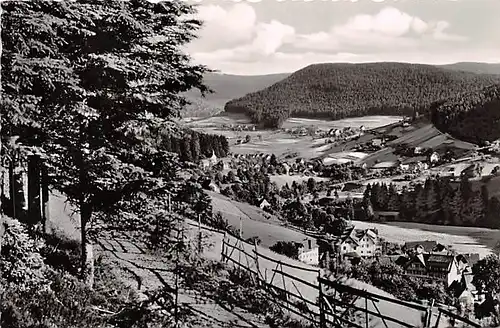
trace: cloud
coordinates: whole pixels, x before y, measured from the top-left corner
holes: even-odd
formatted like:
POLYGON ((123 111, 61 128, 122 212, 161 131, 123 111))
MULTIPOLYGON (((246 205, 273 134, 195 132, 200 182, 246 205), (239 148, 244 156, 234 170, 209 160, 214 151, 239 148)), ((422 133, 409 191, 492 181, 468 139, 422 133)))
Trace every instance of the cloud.
POLYGON ((234 5, 228 10, 216 5, 207 5, 197 6, 198 12, 196 17, 204 22, 204 26, 198 34, 199 38, 194 42, 192 46, 199 49, 208 50, 214 50, 226 47, 238 46, 245 42, 250 42, 254 36, 257 19, 255 11, 249 4, 239 3, 234 5))
POLYGON ((386 51, 390 49, 397 51, 414 49, 415 50, 427 45, 436 46, 433 40, 446 41, 461 41, 465 38, 445 33, 450 24, 445 21, 427 22, 416 16, 412 16, 393 7, 385 7, 374 15, 361 14, 351 17, 345 23, 332 26, 328 32, 321 32, 297 36, 297 42, 295 46, 300 49, 324 51, 328 50, 335 51, 353 51, 363 53, 377 51, 386 51))
POLYGON ((466 40, 466 38, 462 36, 450 34, 449 34, 444 31, 449 28, 450 24, 448 22, 444 21, 438 21, 435 25, 435 27, 433 33, 433 37, 435 40, 450 41, 462 41, 466 40))
POLYGON ((429 56, 422 56, 427 51, 444 53, 445 47, 451 43, 465 41, 463 37, 448 33, 450 25, 447 21, 427 21, 387 5, 374 15, 360 14, 352 16, 343 22, 337 22, 326 29, 307 33, 299 33, 294 27, 275 20, 260 22, 253 7, 246 3, 236 3, 231 6, 213 5, 199 6, 198 17, 205 22, 199 39, 188 45, 187 50, 197 62, 207 65, 212 68, 226 72, 250 74, 257 69, 263 72, 280 72, 298 69, 297 65, 306 65, 310 63, 323 61, 327 62, 350 61, 355 62, 387 60, 416 61, 428 60, 429 56))
POLYGON ((204 25, 198 39, 188 46, 188 52, 197 54, 198 57, 210 57, 219 56, 224 59, 235 55, 242 62, 254 60, 273 54, 285 43, 293 42, 295 35, 295 29, 291 26, 282 23, 276 20, 268 22, 257 22, 256 18, 256 14, 252 6, 244 3, 237 3, 229 9, 225 9, 218 5, 199 6, 197 17, 203 21, 204 25), (206 53, 211 51, 211 55, 206 53))

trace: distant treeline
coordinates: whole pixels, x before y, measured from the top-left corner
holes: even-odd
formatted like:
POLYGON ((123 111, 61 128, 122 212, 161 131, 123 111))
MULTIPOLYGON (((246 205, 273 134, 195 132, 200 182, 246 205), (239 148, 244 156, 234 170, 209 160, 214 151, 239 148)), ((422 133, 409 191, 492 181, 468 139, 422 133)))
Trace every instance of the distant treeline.
POLYGON ((211 157, 213 153, 219 158, 228 156, 229 150, 229 144, 225 136, 200 133, 192 130, 186 130, 182 138, 180 138, 173 136, 162 136, 162 148, 170 152, 177 153, 183 161, 197 162, 201 159, 211 157))
POLYGON ((401 193, 397 192, 395 186, 377 183, 367 186, 363 199, 365 206, 371 205, 375 211, 400 211, 399 221, 446 225, 500 228, 500 200, 496 197, 490 197, 486 184, 478 182, 478 185, 474 185, 466 177, 462 177, 461 182, 453 182, 448 178, 439 177, 427 179, 424 184, 416 184, 413 190, 404 187, 401 193))
POLYGON ((448 132, 455 137, 460 139, 479 144, 483 143, 486 141, 492 141, 500 138, 500 84, 495 84, 478 91, 461 94, 448 100, 437 103, 431 108, 433 122, 437 128, 444 132, 448 132))
POLYGON ((319 64, 311 65, 296 72, 285 79, 260 91, 248 94, 243 97, 229 101, 225 106, 225 111, 244 113, 250 116, 254 122, 266 127, 280 127, 289 116, 337 119, 370 115, 412 115, 416 112, 427 112, 431 104, 442 99, 447 99, 461 93, 482 88, 500 81, 500 76, 492 75, 481 75, 464 72, 453 71, 427 65, 395 63, 371 63, 369 64, 319 64))

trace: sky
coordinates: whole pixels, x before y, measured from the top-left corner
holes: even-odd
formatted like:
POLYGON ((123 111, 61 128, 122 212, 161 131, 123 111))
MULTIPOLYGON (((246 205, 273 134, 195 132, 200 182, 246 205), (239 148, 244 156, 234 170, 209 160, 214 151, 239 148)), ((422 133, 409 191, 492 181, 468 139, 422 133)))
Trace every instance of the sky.
POLYGON ((198 38, 186 46, 186 50, 195 62, 226 74, 254 75, 293 72, 313 63, 394 61, 429 64, 446 64, 464 61, 487 62, 500 62, 500 0, 299 0, 187 0, 198 8, 197 17, 205 23, 198 33, 198 38))

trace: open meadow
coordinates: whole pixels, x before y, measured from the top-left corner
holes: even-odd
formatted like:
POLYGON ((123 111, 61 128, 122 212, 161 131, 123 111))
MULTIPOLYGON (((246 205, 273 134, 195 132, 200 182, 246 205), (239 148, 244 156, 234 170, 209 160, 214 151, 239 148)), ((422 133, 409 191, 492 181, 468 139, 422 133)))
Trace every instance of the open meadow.
POLYGON ((326 130, 334 128, 337 129, 342 129, 347 127, 356 128, 363 126, 367 129, 371 129, 380 127, 398 122, 402 120, 402 116, 365 116, 363 117, 356 117, 337 120, 310 119, 308 118, 288 118, 283 124, 283 128, 287 129, 299 127, 314 126, 322 130, 326 130))

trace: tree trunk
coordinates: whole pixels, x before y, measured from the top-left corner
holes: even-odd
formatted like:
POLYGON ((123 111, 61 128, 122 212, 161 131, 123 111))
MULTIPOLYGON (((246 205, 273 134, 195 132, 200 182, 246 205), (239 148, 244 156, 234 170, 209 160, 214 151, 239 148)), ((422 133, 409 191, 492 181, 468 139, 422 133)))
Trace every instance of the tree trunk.
POLYGON ((91 211, 88 204, 82 203, 80 204, 81 236, 81 279, 85 281, 88 286, 92 288, 94 277, 93 252, 92 245, 88 242, 87 233, 87 225, 90 220, 92 212, 91 211))
POLYGON ((48 221, 50 220, 49 205, 49 188, 48 169, 47 167, 44 163, 41 168, 41 186, 42 208, 42 216, 43 234, 47 233, 48 226, 48 221))
POLYGON ((92 215, 92 209, 86 198, 86 195, 88 191, 87 181, 88 175, 82 147, 80 147, 78 154, 77 163, 79 170, 80 203, 80 218, 81 228, 80 226, 81 234, 81 279, 92 288, 93 278, 94 273, 93 270, 93 259, 91 246, 89 247, 87 236, 87 227, 92 215))
MULTIPOLYGON (((28 215, 28 209, 29 207, 28 202, 29 198, 28 193, 28 173, 25 168, 26 167, 23 167, 21 173, 21 184, 23 196, 23 201, 22 208, 26 217, 27 213, 28 215)), ((27 217, 24 218, 27 219, 27 217)))
POLYGON ((41 161, 40 157, 36 155, 29 156, 28 165, 28 223, 35 225, 40 223, 42 218, 41 215, 41 199, 40 186, 41 182, 40 175, 40 165, 41 161))

